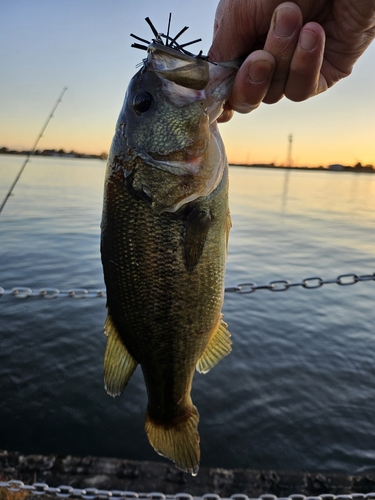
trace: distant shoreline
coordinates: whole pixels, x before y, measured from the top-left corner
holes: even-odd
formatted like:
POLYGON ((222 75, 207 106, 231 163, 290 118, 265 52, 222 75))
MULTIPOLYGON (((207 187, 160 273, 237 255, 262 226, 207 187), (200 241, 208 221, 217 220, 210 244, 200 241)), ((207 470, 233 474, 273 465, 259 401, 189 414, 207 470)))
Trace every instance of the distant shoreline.
POLYGON ((294 170, 321 171, 338 172, 345 172, 366 173, 370 173, 375 174, 375 168, 371 165, 366 165, 364 166, 359 163, 353 166, 347 166, 339 164, 334 164, 327 167, 320 166, 318 167, 296 166, 289 166, 269 164, 242 164, 230 163, 229 166, 237 167, 250 168, 260 168, 273 169, 294 170))
MULTIPOLYGON (((74 151, 66 152, 62 149, 57 150, 53 149, 37 150, 32 153, 32 156, 60 157, 67 158, 73 158, 96 159, 106 160, 108 155, 105 151, 99 155, 82 153, 76 152, 74 151)), ((16 155, 20 155, 27 156, 31 154, 31 150, 21 150, 23 151, 15 150, 11 150, 6 147, 0 147, 0 154, 16 155)))
MULTIPOLYGON (((276 169, 292 170, 342 172, 367 173, 375 174, 375 169, 373 165, 362 165, 360 162, 353 166, 350 166, 338 164, 333 164, 326 167, 320 166, 316 167, 298 166, 289 166, 269 164, 253 164, 231 163, 230 162, 229 167, 255 168, 276 169)), ((58 150, 52 149, 46 150, 36 150, 33 154, 33 156, 55 157, 66 158, 73 158, 94 159, 107 160, 108 154, 104 152, 99 155, 81 153, 73 151, 66 152, 62 149, 58 150)), ((22 151, 15 150, 11 150, 5 147, 0 147, 0 154, 17 155, 21 155, 25 156, 30 155, 31 152, 26 150, 22 151)))

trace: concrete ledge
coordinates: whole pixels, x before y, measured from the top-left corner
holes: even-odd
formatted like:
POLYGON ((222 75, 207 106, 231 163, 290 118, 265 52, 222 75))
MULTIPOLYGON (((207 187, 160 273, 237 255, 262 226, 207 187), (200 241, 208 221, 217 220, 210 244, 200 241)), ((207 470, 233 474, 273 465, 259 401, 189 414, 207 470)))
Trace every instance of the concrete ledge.
POLYGON ((255 498, 266 492, 282 497, 297 493, 309 496, 317 496, 324 493, 338 494, 367 493, 375 491, 375 475, 349 475, 339 474, 305 473, 293 471, 272 471, 241 469, 227 470, 201 467, 197 476, 193 477, 178 470, 170 463, 148 462, 141 462, 129 460, 88 456, 84 457, 49 455, 23 455, 22 453, 0 450, 0 475, 3 479, 18 479, 27 484, 42 482, 54 487, 68 485, 77 488, 95 487, 99 489, 144 492, 158 491, 166 494, 189 493, 195 496, 201 496, 206 493, 214 493, 226 498, 238 492, 255 498))

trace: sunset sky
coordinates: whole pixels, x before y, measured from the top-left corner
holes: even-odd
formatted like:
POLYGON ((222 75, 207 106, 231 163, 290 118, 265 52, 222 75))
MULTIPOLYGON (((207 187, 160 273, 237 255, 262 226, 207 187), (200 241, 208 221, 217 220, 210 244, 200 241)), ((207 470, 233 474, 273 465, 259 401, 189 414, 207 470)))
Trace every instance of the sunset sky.
MULTIPOLYGON (((148 15, 159 30, 166 32, 169 12, 172 12, 172 32, 177 33, 185 24, 191 28, 185 35, 184 42, 200 37, 204 40, 196 49, 207 52, 210 45, 214 15, 217 0, 192 0, 185 2, 174 0, 152 1, 146 0, 0 0, 0 146, 19 149, 30 149, 63 87, 69 87, 63 99, 39 144, 39 149, 58 148, 98 154, 108 151, 127 85, 144 53, 131 47, 131 32, 145 38, 150 38, 151 32, 144 19, 148 15)), ((303 103, 293 103, 285 99, 274 105, 263 105, 249 115, 237 115, 228 123, 220 126, 230 162, 287 164, 288 135, 293 133, 292 161, 294 165, 325 166, 331 163, 354 164, 359 161, 363 164, 375 164, 375 44, 373 43, 355 67, 351 76, 340 82, 328 92, 303 103)))

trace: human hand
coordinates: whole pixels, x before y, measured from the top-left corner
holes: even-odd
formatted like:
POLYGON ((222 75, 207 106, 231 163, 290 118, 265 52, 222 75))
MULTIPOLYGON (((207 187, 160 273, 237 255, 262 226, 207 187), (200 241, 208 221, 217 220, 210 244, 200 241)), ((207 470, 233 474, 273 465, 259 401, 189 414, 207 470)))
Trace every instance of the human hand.
POLYGON ((215 16, 214 37, 209 56, 211 60, 222 61, 247 56, 240 68, 235 80, 231 96, 219 121, 227 121, 233 116, 233 110, 246 113, 258 107, 262 101, 269 104, 277 102, 284 96, 294 101, 302 101, 328 89, 338 81, 351 73, 353 65, 375 37, 375 0, 298 0, 281 3, 277 0, 220 0, 215 16))

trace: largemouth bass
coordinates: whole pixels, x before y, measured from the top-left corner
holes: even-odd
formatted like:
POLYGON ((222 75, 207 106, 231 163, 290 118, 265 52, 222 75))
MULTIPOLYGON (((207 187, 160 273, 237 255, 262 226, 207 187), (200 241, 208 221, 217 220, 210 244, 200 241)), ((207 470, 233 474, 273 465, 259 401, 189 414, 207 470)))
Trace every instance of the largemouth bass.
POLYGON ((216 120, 230 91, 235 72, 234 68, 214 64, 201 57, 188 55, 174 44, 163 44, 160 38, 150 44, 142 66, 130 82, 119 117, 107 164, 103 209, 101 251, 107 294, 108 315, 105 325, 107 340, 104 362, 105 389, 112 396, 120 395, 138 364, 142 369, 148 395, 145 429, 151 444, 158 453, 174 461, 177 467, 195 475, 198 470, 200 456, 198 426, 199 414, 190 397, 194 370, 205 373, 231 351, 230 334, 222 318, 223 288, 228 235, 231 224, 228 205, 228 167, 223 144, 216 125, 216 120))

